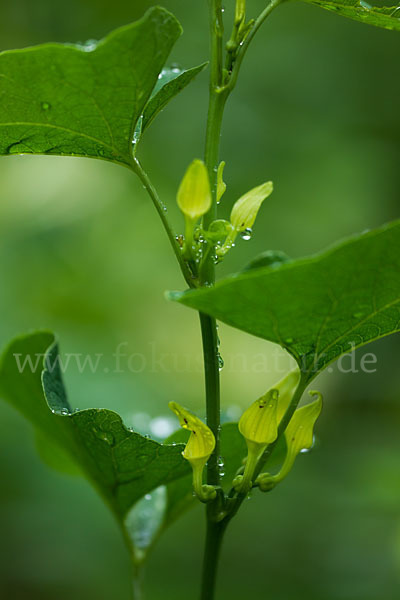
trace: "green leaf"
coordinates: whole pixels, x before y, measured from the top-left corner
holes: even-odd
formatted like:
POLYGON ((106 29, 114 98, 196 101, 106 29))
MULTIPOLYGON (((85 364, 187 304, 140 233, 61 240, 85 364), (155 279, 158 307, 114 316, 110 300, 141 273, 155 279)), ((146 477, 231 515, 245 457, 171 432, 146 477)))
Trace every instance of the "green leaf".
POLYGON ((354 238, 312 257, 289 262, 277 267, 266 267, 235 275, 217 283, 215 287, 181 293, 171 293, 170 297, 187 306, 213 316, 230 325, 262 338, 278 343, 294 356, 305 376, 305 381, 310 380, 331 362, 348 351, 400 330, 400 221, 354 238))
POLYGON ((40 154, 82 156, 108 160, 127 166, 132 165, 132 142, 137 123, 158 80, 159 75, 175 42, 181 33, 181 28, 175 17, 163 8, 156 7, 148 11, 141 20, 113 32, 97 44, 77 45, 47 44, 22 50, 6 51, 0 54, 0 155, 19 154, 40 154))
POLYGON ((126 428, 118 414, 107 409, 91 409, 73 412, 67 400, 61 376, 57 345, 51 333, 37 333, 14 340, 3 355, 0 367, 0 396, 20 411, 52 445, 59 447, 62 454, 67 454, 94 485, 122 522, 135 502, 156 488, 186 474, 189 468, 181 453, 184 446, 160 444, 126 428), (46 368, 42 371, 43 363, 46 368))
POLYGON ((340 15, 368 24, 392 30, 400 31, 400 6, 373 6, 364 0, 302 0, 334 12, 340 15))
POLYGON ((166 68, 162 70, 152 96, 145 109, 143 115, 142 134, 161 110, 162 111, 171 99, 175 96, 189 84, 209 63, 206 62, 198 66, 187 70, 178 69, 178 67, 166 68))
POLYGON ((125 520, 125 526, 133 543, 134 560, 136 564, 140 564, 144 562, 147 557, 148 553, 161 531, 167 503, 167 490, 166 486, 160 486, 148 494, 147 494, 137 502, 129 512, 125 520))

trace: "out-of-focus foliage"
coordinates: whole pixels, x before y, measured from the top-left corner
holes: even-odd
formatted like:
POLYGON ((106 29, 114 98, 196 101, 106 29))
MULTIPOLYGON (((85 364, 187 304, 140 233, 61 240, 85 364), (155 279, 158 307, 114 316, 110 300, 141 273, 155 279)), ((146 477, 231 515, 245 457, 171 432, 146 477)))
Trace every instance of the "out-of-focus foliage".
MULTIPOLYGON (((121 413, 127 425, 161 438, 177 426, 166 405, 174 399, 203 416, 203 387, 197 315, 163 299, 163 290, 184 288, 167 241, 142 187, 128 171, 106 163, 74 158, 36 157, 5 157, 0 160, 0 209, 1 347, 16 334, 40 327, 55 329, 62 342, 63 356, 74 354, 64 375, 75 408, 104 407, 121 413), (98 368, 79 368, 87 354, 95 361, 100 353, 98 368)), ((228 187, 220 206, 222 218, 228 218, 234 201, 247 190, 270 178, 275 182, 274 196, 260 211, 251 241, 240 241, 219 269, 222 274, 240 270, 254 255, 270 248, 283 250, 293 258, 319 251, 338 239, 398 217, 400 115, 398 109, 400 82, 396 74, 400 41, 397 33, 369 27, 301 3, 285 3, 272 15, 248 52, 238 86, 227 108, 221 157, 227 164, 223 175, 228 187)), ((263 589, 268 579, 271 597, 316 600, 394 600, 400 585, 399 436, 400 415, 398 361, 399 341, 392 337, 366 348, 377 355, 376 373, 360 371, 361 350, 343 360, 344 370, 358 369, 360 373, 328 372, 317 381, 327 401, 318 428, 319 441, 314 452, 298 459, 290 478, 269 495, 255 494, 227 533, 218 598, 236 600, 248 593, 248 583, 236 575, 237 567, 254 573, 254 586, 263 589), (250 541, 249 550, 243 554, 243 540, 250 541)), ((0 597, 49 600, 129 598, 127 557, 111 516, 84 480, 62 476, 44 466, 36 455, 30 427, 8 406, 0 405, 1 530, 0 597)), ((152 1, 72 0, 66 4, 40 0, 16 0, 3 5, 0 26, 1 50, 52 41, 84 42, 141 17, 152 1)), ((206 71, 166 108, 146 134, 141 150, 144 164, 154 178, 178 230, 184 228, 174 203, 177 186, 190 159, 202 156, 207 97, 206 71)), ((221 325, 223 409, 226 420, 237 420, 242 410, 274 384, 293 363, 268 343, 221 325)), ((202 509, 196 508, 165 533, 147 568, 159 574, 147 581, 148 598, 184 599, 198 576, 203 525, 202 509)), ((163 1, 185 27, 169 62, 188 68, 207 59, 207 19, 205 2, 163 1)), ((264 7, 262 0, 247 0, 252 15, 264 7)))

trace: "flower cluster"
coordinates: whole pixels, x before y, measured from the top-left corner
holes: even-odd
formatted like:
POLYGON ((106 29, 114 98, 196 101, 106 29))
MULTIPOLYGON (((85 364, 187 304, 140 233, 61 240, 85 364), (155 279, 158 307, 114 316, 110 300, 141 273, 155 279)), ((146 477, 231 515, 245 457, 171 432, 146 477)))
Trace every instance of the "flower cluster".
MULTIPOLYGON (((273 192, 273 184, 269 181, 252 189, 238 199, 233 206, 229 220, 218 219, 211 222, 209 227, 205 229, 200 221, 210 210, 212 203, 212 197, 208 171, 203 161, 196 159, 189 166, 180 184, 177 195, 177 203, 185 218, 185 234, 181 245, 184 258, 195 274, 198 269, 198 265, 208 257, 211 251, 215 263, 220 262, 230 249, 234 247, 238 233, 246 240, 250 239, 254 223, 262 203, 273 192)), ((226 190, 226 185, 223 180, 223 172, 225 163, 221 161, 216 176, 216 199, 218 205, 226 190)))
MULTIPOLYGON (((292 404, 301 379, 299 369, 295 368, 291 371, 265 394, 249 406, 240 419, 238 426, 241 435, 245 438, 248 452, 243 473, 236 476, 232 485, 236 493, 247 494, 253 486, 258 486, 261 491, 268 491, 272 489, 286 477, 292 468, 298 454, 302 451, 311 448, 313 444, 313 428, 322 408, 322 395, 318 392, 309 392, 315 399, 310 403, 296 409, 281 433, 280 428, 284 425, 287 412, 292 410, 292 404), (263 473, 258 475, 257 470, 265 452, 270 445, 275 443, 282 432, 286 443, 286 454, 279 471, 275 474, 263 473)), ((193 488, 198 498, 205 503, 216 498, 216 488, 203 484, 203 470, 215 447, 215 438, 210 428, 196 416, 176 403, 172 401, 169 406, 179 418, 181 426, 192 432, 182 454, 190 463, 193 471, 193 488)))

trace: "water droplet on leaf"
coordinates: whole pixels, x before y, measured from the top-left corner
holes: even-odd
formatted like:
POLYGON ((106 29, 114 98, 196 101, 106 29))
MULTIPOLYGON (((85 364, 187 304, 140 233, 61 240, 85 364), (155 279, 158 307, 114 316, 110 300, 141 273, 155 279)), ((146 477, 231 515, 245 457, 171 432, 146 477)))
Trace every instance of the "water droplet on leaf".
POLYGON ((102 431, 102 430, 96 428, 92 428, 97 438, 110 445, 110 446, 114 444, 115 440, 114 441, 114 437, 111 433, 102 431))
POLYGON ((93 39, 90 39, 85 42, 84 43, 81 47, 85 52, 91 52, 95 50, 98 44, 98 41, 93 39))
POLYGON ((364 0, 359 0, 359 8, 363 11, 367 11, 367 12, 371 10, 372 8, 373 7, 364 0))

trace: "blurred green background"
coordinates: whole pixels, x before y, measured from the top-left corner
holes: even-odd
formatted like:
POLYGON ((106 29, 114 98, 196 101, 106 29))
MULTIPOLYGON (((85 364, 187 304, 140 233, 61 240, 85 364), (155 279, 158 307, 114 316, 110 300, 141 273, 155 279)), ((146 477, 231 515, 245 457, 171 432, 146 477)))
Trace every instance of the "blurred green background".
MULTIPOLYGON (((199 327, 195 313, 164 300, 163 291, 184 286, 167 241, 145 192, 129 171, 105 162, 82 159, 26 156, 0 158, 0 340, 3 346, 14 335, 41 327, 56 330, 64 353, 102 354, 99 370, 80 372, 73 360, 64 375, 73 407, 107 407, 121 412, 127 425, 161 436, 159 416, 169 417, 160 424, 171 426, 166 403, 172 399, 204 414, 199 327), (117 344, 134 359, 117 374, 114 368, 117 344)), ((281 5, 261 31, 247 57, 238 86, 227 108, 222 146, 228 190, 220 209, 224 217, 239 194, 269 178, 275 181, 275 192, 262 208, 252 241, 239 243, 220 269, 220 275, 238 270, 258 251, 280 248, 293 257, 316 252, 343 237, 398 217, 400 144, 399 77, 400 35, 376 29, 300 3, 281 5)), ((355 355, 357 367, 365 351, 377 354, 376 373, 326 372, 316 383, 325 394, 325 409, 317 428, 319 443, 309 456, 300 457, 290 478, 270 495, 254 494, 227 533, 217 598, 235 600, 247 595, 278 600, 396 600, 400 593, 400 409, 399 338, 381 339, 355 355)), ((6 404, 0 403, 0 597, 5 600, 129 599, 129 563, 119 532, 109 512, 85 480, 63 477, 42 464, 36 453, 30 426, 6 404)), ((50 41, 74 42, 101 37, 114 28, 139 18, 152 3, 148 0, 69 0, 14 0, 1 6, 0 45, 2 50, 50 41)), ((169 208, 177 228, 182 227, 173 197, 188 161, 202 153, 207 101, 207 73, 203 73, 157 120, 142 143, 141 156, 169 208)), ((203 534, 203 510, 198 506, 164 535, 148 562, 147 599, 195 599, 198 586, 203 534)), ((241 409, 274 383, 277 357, 285 357, 272 345, 222 325, 222 399, 225 418, 237 418, 241 409)), ((185 31, 170 60, 188 68, 206 60, 208 51, 206 2, 166 0, 162 3, 179 17, 185 31)), ((247 0, 253 16, 264 6, 261 0, 247 0)))

